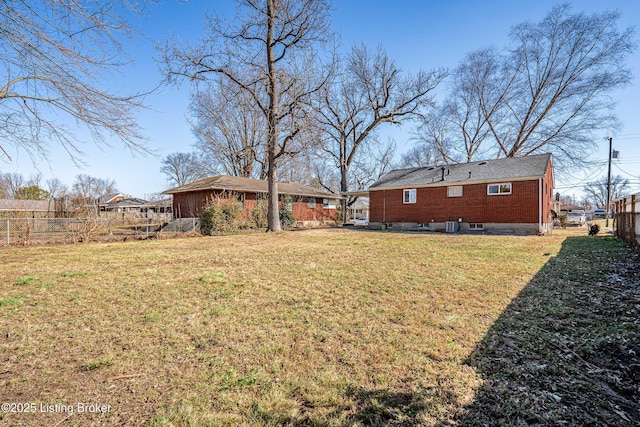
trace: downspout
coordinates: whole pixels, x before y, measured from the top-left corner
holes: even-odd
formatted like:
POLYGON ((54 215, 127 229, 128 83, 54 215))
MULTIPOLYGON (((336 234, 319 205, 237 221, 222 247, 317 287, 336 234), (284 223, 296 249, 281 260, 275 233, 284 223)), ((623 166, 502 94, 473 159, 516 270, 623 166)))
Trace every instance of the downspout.
POLYGON ((383 190, 383 223, 386 223, 386 190, 383 190))
POLYGON ((543 179, 539 177, 539 233, 543 233, 542 222, 542 210, 543 202, 542 200, 543 196, 543 192, 542 188, 543 184, 543 179))

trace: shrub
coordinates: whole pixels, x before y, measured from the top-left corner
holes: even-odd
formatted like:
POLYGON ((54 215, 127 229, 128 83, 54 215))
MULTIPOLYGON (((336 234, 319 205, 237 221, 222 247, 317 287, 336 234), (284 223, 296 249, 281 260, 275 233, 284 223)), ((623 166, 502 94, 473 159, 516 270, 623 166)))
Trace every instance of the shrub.
POLYGON ((268 224, 267 221, 268 204, 267 200, 257 200, 255 205, 251 214, 252 219, 254 228, 263 229, 261 228, 266 228, 268 224))
POLYGON ((241 226, 242 218, 242 214, 244 210, 242 203, 238 201, 234 194, 228 195, 223 194, 219 197, 210 200, 205 208, 201 213, 200 217, 201 221, 200 228, 202 234, 206 235, 210 235, 215 232, 228 233, 236 232, 241 226))
POLYGON ((293 204, 291 197, 288 195, 282 195, 281 198, 282 205, 279 211, 280 221, 282 229, 286 230, 290 228, 294 223, 294 219, 292 210, 293 204))
POLYGON ((568 224, 567 221, 567 216, 566 214, 562 214, 558 216, 560 224, 560 225, 562 228, 566 228, 568 224))

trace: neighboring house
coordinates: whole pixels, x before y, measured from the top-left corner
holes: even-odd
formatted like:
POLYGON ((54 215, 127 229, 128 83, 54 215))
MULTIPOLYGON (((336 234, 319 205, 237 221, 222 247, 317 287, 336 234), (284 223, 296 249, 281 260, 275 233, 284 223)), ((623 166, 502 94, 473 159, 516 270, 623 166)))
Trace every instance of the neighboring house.
POLYGON ((584 206, 581 206, 573 204, 560 204, 559 206, 559 210, 560 212, 565 214, 569 212, 578 210, 581 211, 585 212, 586 211, 584 206))
POLYGON ((102 211, 111 212, 146 212, 148 205, 148 201, 142 199, 131 197, 126 198, 120 198, 115 201, 103 204, 100 205, 102 211))
POLYGON ((127 196, 121 193, 116 193, 118 194, 111 194, 103 196, 101 196, 98 200, 98 205, 101 211, 106 211, 107 206, 108 206, 122 200, 129 198, 129 196, 127 196))
POLYGON ((148 207, 151 212, 160 213, 172 213, 172 197, 167 197, 162 199, 154 200, 148 202, 148 207))
POLYGON ((106 212, 131 213, 137 214, 156 213, 170 213, 172 201, 171 198, 166 198, 154 201, 149 201, 139 198, 131 197, 121 198, 119 197, 114 201, 100 205, 101 211, 106 212))
POLYGON ((554 180, 551 154, 536 155, 431 167, 396 170, 387 173, 369 188, 370 208, 370 228, 414 229, 473 232, 531 234, 543 233, 552 229, 554 180))
POLYGON ((0 217, 7 218, 37 218, 46 217, 55 210, 53 201, 48 200, 32 200, 10 199, 0 199, 0 217))
MULTIPOLYGON (((198 217, 208 201, 220 196, 227 197, 232 194, 239 199, 247 210, 253 209, 257 201, 266 199, 268 191, 267 186, 267 181, 233 176, 220 175, 199 180, 164 192, 173 196, 173 208, 174 218, 185 218, 198 217)), ((337 208, 341 196, 305 185, 291 182, 279 182, 278 187, 279 196, 287 195, 291 197, 293 218, 296 222, 305 226, 318 225, 325 222, 334 222, 337 217, 337 208)))
POLYGON ((369 200, 365 197, 358 197, 355 202, 348 207, 349 216, 348 214, 348 220, 351 221, 358 219, 369 219, 369 200))

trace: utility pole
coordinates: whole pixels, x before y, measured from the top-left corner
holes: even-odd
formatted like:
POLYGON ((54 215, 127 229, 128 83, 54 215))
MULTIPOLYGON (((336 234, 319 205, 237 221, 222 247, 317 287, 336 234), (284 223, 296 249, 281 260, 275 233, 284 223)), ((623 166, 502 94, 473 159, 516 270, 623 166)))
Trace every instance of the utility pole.
POLYGON ((609 137, 609 147, 608 168, 607 191, 607 204, 605 208, 606 210, 606 220, 605 227, 609 227, 610 200, 611 194, 611 172, 612 156, 613 152, 612 147, 612 137, 609 137))

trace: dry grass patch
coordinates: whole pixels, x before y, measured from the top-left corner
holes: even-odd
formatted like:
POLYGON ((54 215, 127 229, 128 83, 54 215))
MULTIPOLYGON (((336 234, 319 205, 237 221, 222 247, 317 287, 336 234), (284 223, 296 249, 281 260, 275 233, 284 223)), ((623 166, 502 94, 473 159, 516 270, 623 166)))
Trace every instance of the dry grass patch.
MULTIPOLYGON (((475 369, 464 362, 508 305, 559 250, 568 232, 546 237, 463 236, 383 233, 331 230, 301 232, 52 247, 0 248, 0 354, 3 360, 0 376, 2 400, 68 404, 91 402, 111 405, 108 414, 73 414, 66 422, 82 425, 148 424, 153 426, 190 425, 370 425, 378 423, 417 425, 447 422, 459 408, 471 402, 482 381, 475 369)), ((54 425, 68 414, 0 414, 7 425, 54 425)))

